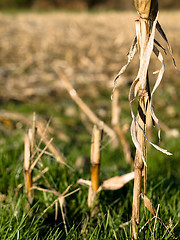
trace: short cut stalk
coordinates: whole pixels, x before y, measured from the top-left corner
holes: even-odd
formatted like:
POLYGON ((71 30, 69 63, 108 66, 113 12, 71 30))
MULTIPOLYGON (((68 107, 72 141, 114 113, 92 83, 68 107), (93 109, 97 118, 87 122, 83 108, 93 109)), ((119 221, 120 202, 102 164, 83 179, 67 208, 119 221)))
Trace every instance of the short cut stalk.
POLYGON ((88 206, 91 207, 94 205, 95 200, 96 196, 99 186, 99 175, 100 167, 101 149, 101 143, 103 131, 100 129, 95 125, 94 125, 92 133, 91 146, 91 186, 89 191, 88 202, 88 206))

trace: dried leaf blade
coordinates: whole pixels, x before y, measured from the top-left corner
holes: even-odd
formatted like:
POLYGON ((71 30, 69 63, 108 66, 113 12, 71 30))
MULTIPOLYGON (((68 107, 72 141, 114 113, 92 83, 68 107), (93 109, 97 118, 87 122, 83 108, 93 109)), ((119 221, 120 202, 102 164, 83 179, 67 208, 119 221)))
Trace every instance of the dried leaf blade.
POLYGON ((125 174, 121 176, 116 176, 104 181, 101 187, 102 187, 103 190, 117 190, 123 187, 123 186, 134 178, 134 172, 130 172, 132 173, 125 174))

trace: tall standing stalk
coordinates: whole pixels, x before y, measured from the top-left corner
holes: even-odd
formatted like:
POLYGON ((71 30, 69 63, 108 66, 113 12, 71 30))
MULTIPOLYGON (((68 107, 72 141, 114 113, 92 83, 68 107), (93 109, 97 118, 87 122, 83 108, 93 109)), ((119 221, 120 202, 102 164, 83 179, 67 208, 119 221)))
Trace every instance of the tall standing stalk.
POLYGON ((113 91, 113 94, 116 88, 119 76, 125 71, 132 60, 138 48, 139 52, 140 64, 138 73, 130 88, 129 97, 132 119, 131 130, 131 134, 133 142, 136 148, 136 153, 134 163, 134 187, 133 194, 132 217, 132 234, 134 239, 137 239, 138 235, 138 228, 140 221, 140 201, 142 178, 143 168, 145 165, 144 172, 144 197, 146 194, 146 183, 147 179, 146 172, 147 165, 146 156, 146 140, 156 149, 168 155, 172 155, 171 153, 155 144, 150 141, 148 131, 149 126, 151 126, 151 119, 158 127, 158 136, 160 140, 160 128, 158 123, 158 119, 155 114, 153 109, 152 100, 153 95, 160 83, 162 79, 165 68, 165 64, 161 53, 158 48, 165 50, 155 38, 155 30, 157 29, 160 34, 167 44, 170 53, 175 66, 176 68, 176 65, 169 42, 158 20, 158 0, 134 0, 134 5, 139 13, 140 17, 136 22, 136 36, 130 49, 128 56, 128 63, 122 67, 115 79, 115 83, 113 91), (153 52, 161 63, 161 67, 158 72, 154 87, 150 93, 148 72, 150 57, 153 52), (136 118, 135 116, 132 105, 138 93, 138 110, 136 118))
MULTIPOLYGON (((138 92, 138 112, 134 128, 137 133, 136 137, 136 153, 134 163, 134 186, 133 193, 132 216, 132 233, 134 238, 137 239, 138 228, 140 221, 140 199, 142 180, 142 176, 143 168, 144 166, 144 192, 146 195, 146 183, 147 179, 146 162, 146 127, 147 129, 146 122, 149 126, 149 118, 151 118, 151 114, 149 110, 150 106, 150 100, 151 98, 149 86, 148 69, 151 54, 153 50, 153 47, 158 8, 158 0, 134 0, 134 4, 140 15, 140 19, 136 21, 136 32, 139 51, 140 64, 139 71, 137 78, 137 85, 134 90, 138 92), (139 143, 140 149, 138 146, 139 143)), ((130 97, 130 101, 133 101, 135 99, 130 97)))
MULTIPOLYGON (((137 126, 137 139, 140 144, 142 148, 142 152, 136 149, 136 153, 134 163, 134 185, 133 196, 132 215, 132 227, 133 235, 135 239, 137 238, 138 226, 140 222, 140 195, 141 191, 142 173, 144 164, 143 159, 144 158, 145 163, 146 161, 146 140, 144 134, 145 132, 146 134, 146 106, 148 94, 148 91, 147 86, 148 88, 147 80, 147 76, 145 82, 141 82, 140 85, 140 89, 138 97, 138 111, 137 118, 136 118, 140 126, 142 127, 143 131, 139 128, 137 126)), ((143 58, 148 41, 149 35, 149 20, 140 18, 139 22, 140 28, 141 37, 139 42, 140 60, 140 65, 142 64, 143 58)))

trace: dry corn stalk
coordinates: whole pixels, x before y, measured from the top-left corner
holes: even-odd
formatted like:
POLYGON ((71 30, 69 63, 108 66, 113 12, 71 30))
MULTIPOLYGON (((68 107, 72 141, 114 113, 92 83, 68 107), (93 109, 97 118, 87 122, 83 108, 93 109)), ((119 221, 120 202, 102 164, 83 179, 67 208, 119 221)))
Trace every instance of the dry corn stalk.
MULTIPOLYGON (((164 61, 162 55, 158 49, 158 47, 164 50, 164 49, 155 39, 155 30, 157 29, 167 44, 175 66, 175 62, 172 53, 172 51, 166 36, 161 27, 158 21, 158 0, 134 0, 134 4, 140 16, 140 20, 136 20, 136 36, 134 40, 131 48, 128 55, 128 63, 121 69, 116 78, 114 87, 113 92, 114 93, 119 76, 124 72, 135 55, 137 48, 139 51, 140 65, 138 73, 136 78, 133 82, 130 89, 129 95, 129 99, 132 117, 131 132, 132 139, 136 148, 136 154, 134 164, 135 173, 134 174, 134 188, 133 195, 132 218, 132 233, 134 238, 137 239, 138 227, 140 220, 140 198, 142 177, 142 173, 144 165, 147 167, 146 158, 146 140, 153 146, 158 150, 168 155, 172 155, 166 150, 161 148, 149 140, 146 135, 147 124, 147 120, 152 117, 153 121, 157 124, 159 130, 158 133, 160 139, 160 129, 158 119, 155 114, 153 109, 152 100, 153 95, 160 83, 165 69, 164 61), (153 88, 152 92, 150 93, 148 73, 150 58, 153 51, 161 63, 161 69, 157 72, 158 74, 157 79, 153 88), (132 106, 133 102, 136 97, 138 93, 138 106, 137 117, 135 117, 132 106), (147 116, 147 109, 150 108, 149 114, 147 116)), ((144 183, 144 192, 146 192, 146 182, 144 183)), ((146 172, 145 170, 145 181, 146 181, 146 172)))
POLYGON ((94 206, 96 198, 97 193, 101 191, 102 190, 116 190, 121 188, 127 183, 134 178, 134 172, 129 173, 121 176, 116 176, 107 180, 104 181, 100 187, 99 180, 100 163, 101 151, 101 146, 102 136, 103 132, 102 129, 99 129, 98 126, 94 125, 92 133, 91 146, 91 181, 82 179, 79 179, 77 183, 79 184, 88 186, 89 190, 88 195, 88 205, 91 209, 94 206))
POLYGON ((48 147, 50 146, 53 139, 52 138, 48 141, 47 141, 46 145, 43 150, 39 151, 41 152, 39 154, 36 145, 35 147, 36 141, 36 117, 35 112, 33 116, 33 121, 32 128, 29 129, 28 134, 25 134, 24 145, 24 175, 25 185, 26 191, 28 195, 28 201, 31 202, 33 195, 32 187, 33 185, 33 171, 37 163, 42 156, 45 152, 48 147), (36 158, 36 156, 37 152, 38 154, 36 158))
MULTIPOLYGON (((134 182, 133 200, 132 211, 132 227, 133 235, 136 240, 137 237, 137 226, 139 225, 140 221, 140 197, 139 197, 141 190, 142 174, 143 168, 143 164, 146 163, 146 147, 145 138, 143 134, 143 132, 138 129, 137 134, 137 140, 141 147, 141 151, 136 150, 136 154, 134 162, 134 175, 135 173, 134 182)), ((139 91, 138 100, 138 108, 137 121, 141 127, 144 132, 146 131, 146 104, 148 96, 147 93, 148 93, 147 84, 147 78, 143 80, 141 86, 141 91, 139 91)), ((140 20, 137 24, 138 27, 140 27, 141 35, 141 41, 139 42, 140 56, 140 66, 142 63, 143 59, 143 55, 146 48, 146 44, 148 41, 148 21, 144 19, 140 19, 140 20)), ((136 130, 136 126, 134 126, 134 130, 136 130)))
POLYGON ((149 19, 154 20, 156 17, 158 10, 158 0, 134 0, 134 5, 140 15, 141 18, 149 19))
POLYGON ((32 171, 31 166, 33 161, 32 157, 34 153, 35 149, 35 145, 36 127, 36 116, 34 112, 33 117, 33 119, 32 128, 29 129, 28 134, 25 134, 24 145, 25 146, 24 153, 24 174, 26 191, 28 195, 28 201, 31 202, 33 195, 33 193, 31 189, 32 187, 33 182, 32 181, 32 171))
POLYGON ((30 170, 30 164, 31 166, 30 159, 30 155, 31 157, 30 150, 30 142, 28 134, 25 134, 24 143, 24 171, 25 185, 26 191, 28 195, 28 201, 31 202, 32 197, 32 193, 31 189, 32 185, 32 172, 30 170))
POLYGON ((91 207, 94 205, 95 200, 98 188, 99 188, 99 178, 100 164, 101 150, 100 152, 102 137, 103 132, 101 128, 100 130, 96 125, 94 125, 92 133, 91 146, 91 185, 89 189, 88 200, 88 206, 91 207))

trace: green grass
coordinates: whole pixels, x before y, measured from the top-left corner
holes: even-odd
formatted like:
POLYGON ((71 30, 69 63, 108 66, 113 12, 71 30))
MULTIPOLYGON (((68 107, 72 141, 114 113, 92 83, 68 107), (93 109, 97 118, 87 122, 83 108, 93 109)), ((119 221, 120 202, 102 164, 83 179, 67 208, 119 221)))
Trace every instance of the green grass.
MULTIPOLYGON (((56 199, 54 195, 49 193, 45 193, 35 190, 34 200, 29 209, 27 207, 27 197, 24 191, 24 187, 17 189, 18 185, 24 183, 23 176, 23 138, 26 127, 20 130, 8 131, 2 131, 0 135, 0 192, 6 196, 5 200, 0 202, 0 239, 72 239, 131 239, 131 230, 130 225, 120 228, 119 225, 131 219, 131 210, 133 186, 133 181, 129 183, 121 189, 117 191, 103 191, 98 196, 97 213, 91 218, 92 211, 87 207, 88 188, 81 186, 79 191, 66 198, 66 208, 67 212, 66 217, 68 232, 66 237, 60 209, 58 209, 58 219, 54 220, 55 212, 55 207, 50 208, 41 218, 42 212, 56 199)), ((83 156, 87 159, 89 159, 91 137, 82 123, 77 114, 74 118, 69 118, 63 114, 67 104, 75 105, 69 100, 65 99, 54 102, 44 102, 40 104, 20 103, 12 102, 4 103, 2 108, 12 111, 16 111, 22 113, 30 114, 34 111, 47 119, 56 117, 64 130, 70 138, 70 143, 65 143, 55 138, 55 141, 69 161, 69 164, 72 168, 61 167, 53 158, 45 155, 41 160, 44 166, 37 166, 41 168, 48 166, 49 170, 46 176, 51 186, 61 193, 72 183, 71 192, 78 187, 76 183, 79 178, 90 179, 89 163, 82 169, 76 168, 75 163, 78 156, 83 156)), ((179 220, 180 208, 180 191, 178 186, 180 182, 180 174, 179 163, 180 153, 179 151, 180 139, 167 138, 163 133, 161 144, 171 152, 174 156, 168 157, 152 148, 148 149, 148 180, 147 195, 151 200, 155 208, 160 204, 159 217, 168 225, 170 215, 173 222, 175 236, 178 237, 180 230, 179 220)), ((108 139, 105 135, 103 144, 101 170, 100 177, 102 181, 108 178, 130 172, 132 169, 125 163, 122 148, 113 149, 110 144, 106 146, 108 139)), ((94 101, 95 105, 90 106, 95 109, 102 105, 107 107, 110 113, 110 93, 100 91, 99 101, 94 101)), ((172 239, 161 223, 157 222, 155 229, 155 239, 172 239)), ((154 224, 153 220, 139 235, 139 239, 153 239, 149 225, 153 230, 154 224)), ((125 97, 122 96, 123 105, 125 109, 120 117, 127 118, 130 123, 129 108, 125 104, 125 97)), ((144 207, 142 203, 141 208, 141 219, 140 228, 145 224, 144 207)), ((45 187, 46 183, 42 178, 37 182, 45 187)), ((147 212, 146 220, 152 218, 151 213, 147 212)), ((90 97, 86 99, 91 105, 90 97)), ((160 117, 163 110, 157 113, 160 117)), ((37 175, 37 170, 35 170, 33 175, 37 175)), ((128 132, 128 139, 131 139, 128 132)), ((131 142, 132 150, 134 148, 131 142)))

